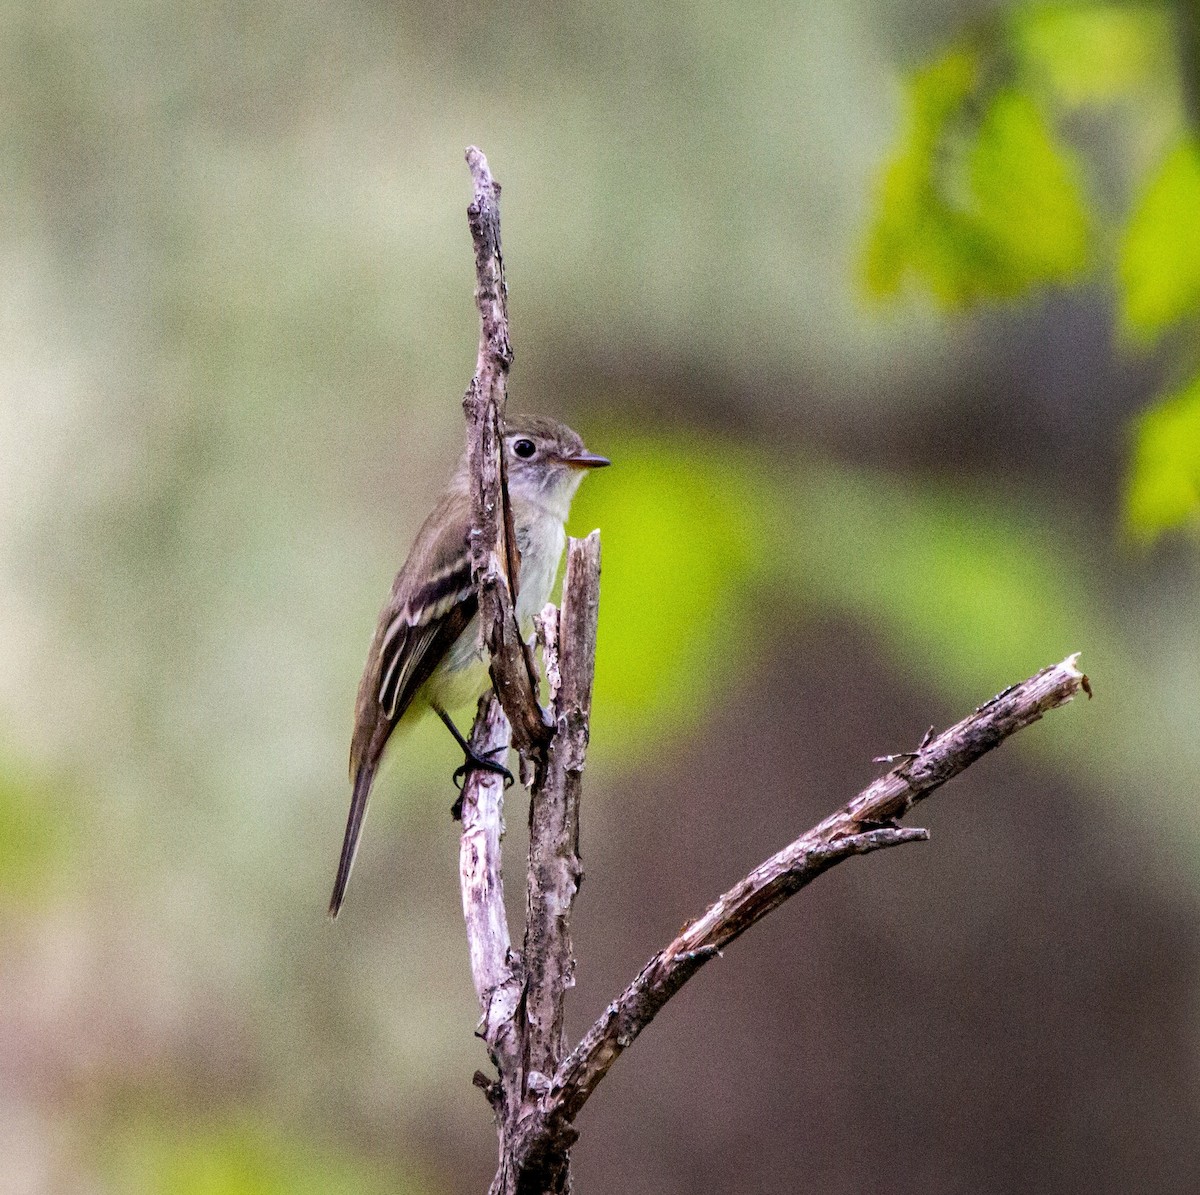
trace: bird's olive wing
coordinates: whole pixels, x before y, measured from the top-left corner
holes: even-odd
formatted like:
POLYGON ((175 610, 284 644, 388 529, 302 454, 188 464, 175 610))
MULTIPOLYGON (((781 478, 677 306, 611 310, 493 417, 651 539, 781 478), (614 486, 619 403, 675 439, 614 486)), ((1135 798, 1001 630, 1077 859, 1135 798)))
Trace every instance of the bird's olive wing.
POLYGON ((398 718, 469 624, 477 609, 477 598, 471 581, 469 563, 464 571, 446 578, 446 583, 437 589, 431 587, 427 601, 412 609, 402 609, 393 619, 386 632, 381 647, 378 702, 389 722, 398 718))

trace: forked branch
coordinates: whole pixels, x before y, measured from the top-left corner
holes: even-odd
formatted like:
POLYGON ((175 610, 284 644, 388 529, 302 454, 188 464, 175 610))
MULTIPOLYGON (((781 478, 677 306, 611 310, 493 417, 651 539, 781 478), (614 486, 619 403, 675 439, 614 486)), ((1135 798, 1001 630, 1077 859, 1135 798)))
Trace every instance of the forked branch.
POLYGON ((481 332, 477 371, 464 400, 475 501, 473 560, 482 623, 497 695, 482 700, 471 742, 484 754, 509 742, 509 728, 532 778, 526 928, 520 957, 513 951, 505 912, 500 865, 503 788, 498 775, 475 770, 464 784, 461 883, 472 969, 481 1008, 480 1034, 485 1040, 498 1077, 475 1076, 494 1108, 500 1155, 491 1195, 562 1193, 570 1190, 569 1148, 576 1138, 573 1120, 615 1061, 687 980, 745 931, 814 879, 848 857, 927 838, 927 831, 896 824, 921 800, 1010 736, 1090 687, 1074 655, 993 697, 951 728, 885 761, 896 765, 836 812, 746 875, 655 955, 564 1058, 563 1003, 573 980, 570 916, 580 874, 578 844, 581 779, 587 747, 600 573, 598 533, 570 543, 562 611, 548 607, 539 626, 551 689, 549 712, 541 707, 532 653, 522 641, 512 609, 518 564, 500 448, 510 352, 496 185, 481 152, 467 152, 476 188, 468 216, 474 243, 481 332))
POLYGON ((572 1121, 606 1071, 676 991, 705 963, 777 906, 833 866, 854 855, 929 837, 926 830, 895 825, 916 804, 1014 733, 1040 719, 1048 711, 1067 702, 1082 688, 1090 694, 1088 678, 1078 670, 1076 654, 992 698, 959 722, 912 752, 902 753, 901 762, 840 809, 758 867, 715 901, 700 918, 686 926, 670 944, 649 960, 626 990, 610 1005, 560 1067, 542 1109, 547 1125, 572 1121))

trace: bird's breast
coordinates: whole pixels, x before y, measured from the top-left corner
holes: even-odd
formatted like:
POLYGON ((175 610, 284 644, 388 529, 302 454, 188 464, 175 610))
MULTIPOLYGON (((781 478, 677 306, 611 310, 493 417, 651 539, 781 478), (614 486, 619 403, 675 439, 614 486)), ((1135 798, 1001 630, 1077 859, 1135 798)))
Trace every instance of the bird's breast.
POLYGON ((516 531, 521 560, 516 611, 523 634, 528 635, 532 628, 532 619, 548 603, 565 545, 565 531, 562 521, 550 515, 544 515, 526 524, 518 523, 516 531))

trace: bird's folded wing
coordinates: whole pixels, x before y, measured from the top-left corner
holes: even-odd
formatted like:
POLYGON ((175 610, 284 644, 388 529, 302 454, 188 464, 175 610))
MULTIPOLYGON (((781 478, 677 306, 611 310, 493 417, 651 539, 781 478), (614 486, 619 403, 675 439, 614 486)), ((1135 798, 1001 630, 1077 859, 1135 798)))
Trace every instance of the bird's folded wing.
POLYGON ((477 600, 471 577, 469 557, 464 554, 431 577, 418 589, 411 593, 387 624, 380 647, 378 701, 386 718, 392 722, 402 715, 414 696, 466 628, 476 612, 477 600))
POLYGON ((390 598, 381 613, 358 691, 350 756, 352 795, 343 846, 330 905, 330 915, 335 917, 341 906, 361 834, 374 777, 388 739, 416 695, 469 626, 478 606, 472 581, 469 552, 469 504, 447 495, 422 527, 407 561, 395 580, 390 598))
POLYGON ((360 767, 373 774, 387 740, 415 696, 471 622, 478 604, 472 583, 469 544, 470 504, 452 493, 447 493, 420 529, 405 564, 395 578, 389 599, 382 610, 359 688, 351 750, 351 779, 357 784, 360 767))

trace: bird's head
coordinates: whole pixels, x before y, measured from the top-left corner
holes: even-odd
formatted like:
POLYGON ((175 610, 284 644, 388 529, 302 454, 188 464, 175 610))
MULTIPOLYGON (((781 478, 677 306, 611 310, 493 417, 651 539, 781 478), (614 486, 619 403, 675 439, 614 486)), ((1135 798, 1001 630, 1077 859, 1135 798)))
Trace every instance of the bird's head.
POLYGON ((516 415, 507 421, 504 443, 509 492, 514 498, 534 503, 560 514, 564 521, 572 498, 586 473, 592 469, 609 465, 608 459, 588 451, 581 437, 565 424, 544 416, 516 415))

